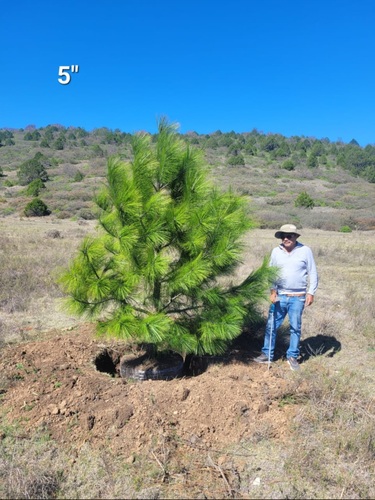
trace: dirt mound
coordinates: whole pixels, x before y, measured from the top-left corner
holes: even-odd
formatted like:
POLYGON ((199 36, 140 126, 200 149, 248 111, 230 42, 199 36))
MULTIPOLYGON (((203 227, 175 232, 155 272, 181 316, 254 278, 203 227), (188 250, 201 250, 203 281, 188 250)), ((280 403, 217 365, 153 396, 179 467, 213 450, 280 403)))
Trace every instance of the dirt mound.
POLYGON ((288 369, 286 363, 275 364, 270 371, 266 365, 258 365, 250 360, 253 353, 234 349, 227 357, 211 359, 202 374, 167 381, 151 380, 136 382, 116 376, 115 370, 99 371, 94 361, 101 354, 111 352, 111 359, 121 355, 122 343, 106 343, 95 338, 93 325, 84 325, 69 331, 50 331, 45 339, 2 348, 0 356, 0 371, 6 383, 2 403, 9 420, 20 420, 25 432, 44 428, 59 443, 79 448, 86 442, 98 448, 110 447, 112 452, 125 457, 130 457, 162 436, 178 436, 180 446, 193 447, 202 446, 206 449, 231 446, 244 440, 256 439, 256 434, 262 427, 267 429, 268 437, 281 438, 288 437, 288 422, 297 406, 284 404, 289 394, 302 394, 304 389, 299 377, 288 369))

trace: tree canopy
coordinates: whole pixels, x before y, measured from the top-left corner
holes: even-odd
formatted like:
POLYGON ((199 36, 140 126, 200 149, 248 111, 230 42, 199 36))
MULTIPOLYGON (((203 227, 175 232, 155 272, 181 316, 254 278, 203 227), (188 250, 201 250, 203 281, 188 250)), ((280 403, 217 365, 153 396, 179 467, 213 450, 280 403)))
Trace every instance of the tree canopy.
POLYGON ((221 192, 208 183, 202 152, 192 148, 179 138, 175 127, 161 119, 155 141, 147 134, 138 134, 133 139, 133 161, 124 163, 120 157, 109 158, 106 185, 95 199, 100 211, 100 234, 84 240, 77 255, 61 278, 62 285, 68 296, 68 304, 77 314, 89 314, 96 318, 99 333, 120 338, 151 343, 160 350, 169 349, 182 353, 219 353, 225 350, 228 342, 240 334, 246 318, 255 318, 259 301, 265 294, 275 271, 268 266, 267 259, 240 284, 226 284, 223 278, 231 276, 241 260, 243 235, 254 226, 247 213, 247 200, 231 191, 221 192))

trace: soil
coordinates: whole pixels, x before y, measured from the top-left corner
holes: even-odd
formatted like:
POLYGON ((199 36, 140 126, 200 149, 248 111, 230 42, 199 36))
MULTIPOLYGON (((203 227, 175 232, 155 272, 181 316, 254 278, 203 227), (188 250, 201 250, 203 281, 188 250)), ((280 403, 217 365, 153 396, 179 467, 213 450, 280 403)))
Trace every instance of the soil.
POLYGON ((79 448, 87 442, 98 449, 110 447, 114 454, 129 457, 140 452, 161 436, 177 435, 182 446, 190 447, 198 443, 206 449, 229 446, 252 439, 263 423, 267 425, 268 437, 287 439, 290 420, 296 410, 295 405, 281 404, 290 393, 303 395, 305 389, 301 380, 283 361, 269 369, 267 365, 259 365, 250 360, 256 353, 238 346, 223 358, 196 359, 188 373, 178 379, 136 381, 119 377, 117 363, 123 353, 123 345, 119 342, 106 343, 95 337, 93 324, 84 324, 72 329, 51 331, 42 339, 4 347, 0 355, 0 372, 7 381, 7 386, 2 395, 2 406, 10 421, 21 420, 24 432, 46 429, 57 442, 79 448), (102 362, 105 358, 112 360, 114 364, 102 362))

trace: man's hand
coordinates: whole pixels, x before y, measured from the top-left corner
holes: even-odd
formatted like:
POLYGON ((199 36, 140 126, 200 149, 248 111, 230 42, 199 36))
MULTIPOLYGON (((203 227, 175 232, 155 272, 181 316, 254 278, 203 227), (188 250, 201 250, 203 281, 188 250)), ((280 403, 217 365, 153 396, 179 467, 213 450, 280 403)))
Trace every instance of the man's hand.
POLYGON ((310 294, 308 294, 306 295, 305 306, 307 307, 311 305, 312 303, 313 305, 314 300, 314 296, 310 294))

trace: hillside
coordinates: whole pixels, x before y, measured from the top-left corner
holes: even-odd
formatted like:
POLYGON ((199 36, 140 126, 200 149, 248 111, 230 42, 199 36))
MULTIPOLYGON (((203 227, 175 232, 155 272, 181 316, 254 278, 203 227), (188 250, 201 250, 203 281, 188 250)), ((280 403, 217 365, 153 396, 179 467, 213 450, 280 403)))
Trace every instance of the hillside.
MULTIPOLYGON (((226 187, 230 185, 237 191, 249 197, 249 207, 260 228, 273 228, 288 220, 300 227, 308 227, 335 231, 352 229, 369 230, 375 228, 374 202, 375 196, 375 146, 362 148, 354 141, 348 144, 321 139, 298 137, 287 138, 277 134, 263 134, 255 130, 249 133, 222 133, 218 131, 209 135, 200 135, 194 132, 185 134, 183 138, 193 146, 203 149, 212 178, 219 186, 226 187), (300 195, 307 196, 313 208, 303 206, 295 206, 300 195)), ((103 128, 88 132, 81 128, 67 128, 56 125, 38 129, 30 126, 23 130, 0 130, 0 215, 23 215, 26 205, 36 196, 43 200, 52 216, 60 219, 69 218, 94 219, 96 215, 92 200, 106 173, 106 160, 110 155, 119 154, 125 159, 131 159, 131 134, 103 128), (35 186, 29 186, 34 179, 42 179, 44 186, 35 191, 35 186)))

